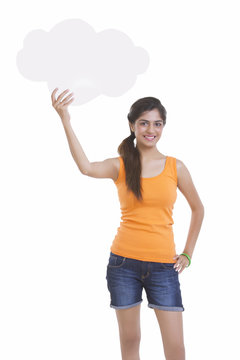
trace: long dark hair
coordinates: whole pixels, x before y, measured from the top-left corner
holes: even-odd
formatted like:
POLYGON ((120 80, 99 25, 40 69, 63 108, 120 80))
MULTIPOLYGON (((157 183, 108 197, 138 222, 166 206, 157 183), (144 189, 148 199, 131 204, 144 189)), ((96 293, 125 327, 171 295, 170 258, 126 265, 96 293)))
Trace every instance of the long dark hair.
MULTIPOLYGON (((133 193, 139 201, 143 201, 142 194, 141 173, 142 169, 141 168, 140 153, 138 149, 134 144, 135 135, 130 127, 131 135, 124 139, 118 147, 118 153, 123 159, 126 175, 126 183, 128 191, 132 191, 133 193)), ((161 104, 160 100, 154 97, 146 97, 139 99, 133 103, 127 116, 128 119, 131 124, 134 124, 137 119, 146 111, 150 111, 154 109, 158 110, 163 121, 163 125, 167 124, 166 123, 166 117, 167 113, 165 107, 161 104)))

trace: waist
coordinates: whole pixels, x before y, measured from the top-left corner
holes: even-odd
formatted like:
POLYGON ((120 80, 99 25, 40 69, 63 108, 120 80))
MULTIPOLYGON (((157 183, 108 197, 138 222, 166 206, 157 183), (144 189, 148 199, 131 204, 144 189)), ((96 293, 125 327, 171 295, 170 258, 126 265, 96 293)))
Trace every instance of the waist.
POLYGON ((147 230, 142 230, 130 229, 124 226, 120 226, 111 246, 111 251, 123 256, 137 259, 146 261, 169 262, 174 262, 173 258, 176 254, 175 250, 174 235, 171 227, 160 227, 157 231, 152 228, 147 230))
POLYGON ((165 223, 145 223, 142 222, 140 223, 133 221, 125 221, 120 223, 120 225, 117 230, 119 231, 130 232, 143 233, 145 232, 155 234, 161 234, 164 232, 171 232, 172 230, 172 226, 173 222, 165 223))

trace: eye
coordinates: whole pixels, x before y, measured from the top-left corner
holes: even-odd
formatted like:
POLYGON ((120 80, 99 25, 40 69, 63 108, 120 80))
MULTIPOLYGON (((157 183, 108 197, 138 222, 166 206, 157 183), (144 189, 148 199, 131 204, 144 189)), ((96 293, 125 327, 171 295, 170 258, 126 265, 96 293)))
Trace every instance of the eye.
MULTIPOLYGON (((163 126, 162 125, 162 123, 156 123, 157 127, 163 126)), ((148 123, 144 121, 144 122, 139 123, 142 125, 143 125, 148 123)))

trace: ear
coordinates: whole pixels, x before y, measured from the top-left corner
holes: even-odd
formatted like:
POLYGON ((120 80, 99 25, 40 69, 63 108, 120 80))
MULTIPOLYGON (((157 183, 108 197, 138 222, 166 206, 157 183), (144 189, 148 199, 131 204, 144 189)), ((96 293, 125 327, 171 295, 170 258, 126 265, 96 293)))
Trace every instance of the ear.
POLYGON ((129 126, 132 132, 136 131, 134 129, 133 123, 132 125, 129 121, 129 126))

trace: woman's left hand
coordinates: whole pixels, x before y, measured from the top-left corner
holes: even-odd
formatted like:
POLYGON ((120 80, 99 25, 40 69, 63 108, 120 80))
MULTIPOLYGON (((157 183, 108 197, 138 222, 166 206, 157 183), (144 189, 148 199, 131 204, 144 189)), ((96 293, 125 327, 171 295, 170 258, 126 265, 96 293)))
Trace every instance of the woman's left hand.
POLYGON ((186 256, 182 255, 177 255, 172 259, 177 259, 177 261, 174 266, 175 270, 179 272, 179 274, 188 266, 189 262, 188 258, 186 256))

